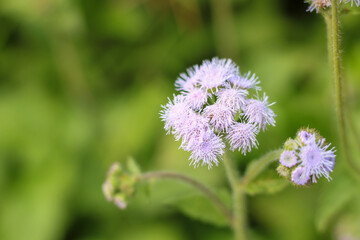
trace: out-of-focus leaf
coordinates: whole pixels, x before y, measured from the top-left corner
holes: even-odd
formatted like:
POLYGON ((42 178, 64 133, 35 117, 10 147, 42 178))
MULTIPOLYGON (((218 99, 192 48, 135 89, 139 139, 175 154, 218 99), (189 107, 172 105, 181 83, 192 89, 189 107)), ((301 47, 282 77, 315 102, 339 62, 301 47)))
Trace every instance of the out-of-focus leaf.
POLYGON ((284 189, 288 184, 285 180, 281 179, 267 178, 269 179, 259 179, 252 182, 247 185, 245 189, 246 193, 250 195, 263 194, 273 194, 278 192, 284 189))
POLYGON ((246 183, 249 183, 265 170, 267 166, 268 166, 273 162, 279 159, 279 157, 283 149, 280 149, 269 152, 258 159, 255 160, 250 163, 247 168, 245 174, 244 178, 246 183))
POLYGON ((220 210, 207 198, 203 195, 195 194, 194 195, 182 196, 170 199, 166 201, 166 203, 175 207, 179 210, 184 214, 194 219, 207 223, 218 226, 226 226, 229 224, 226 217, 222 214, 220 210))
POLYGON ((127 160, 127 169, 131 174, 136 175, 140 175, 141 173, 141 172, 140 168, 138 164, 133 157, 129 157, 127 160))
POLYGON ((334 233, 337 239, 360 239, 360 227, 359 229, 360 223, 360 217, 358 213, 354 214, 355 213, 350 213, 340 218, 334 229, 334 233))
POLYGON ((318 211, 316 215, 316 226, 319 231, 325 231, 329 224, 334 218, 345 206, 352 199, 354 195, 358 190, 354 183, 344 175, 342 175, 342 179, 337 181, 333 181, 332 184, 328 185, 324 192, 319 201, 318 211))

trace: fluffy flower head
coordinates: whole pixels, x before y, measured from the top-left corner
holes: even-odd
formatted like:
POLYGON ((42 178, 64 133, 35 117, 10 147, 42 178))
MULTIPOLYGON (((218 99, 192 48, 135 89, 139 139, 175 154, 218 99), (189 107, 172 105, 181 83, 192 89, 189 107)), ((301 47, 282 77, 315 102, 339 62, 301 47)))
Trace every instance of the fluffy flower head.
POLYGON ((186 94, 186 102, 192 109, 197 110, 201 109, 204 104, 206 103, 209 96, 209 94, 206 90, 199 88, 194 88, 187 93, 186 94))
POLYGON ((298 135, 300 139, 303 144, 314 144, 315 142, 315 134, 313 134, 305 130, 301 130, 303 131, 300 131, 298 135))
POLYGON ((275 116, 274 112, 270 108, 274 103, 269 104, 268 101, 268 97, 267 97, 264 92, 263 98, 262 100, 258 98, 259 99, 252 99, 248 100, 248 104, 244 107, 244 114, 248 120, 250 122, 258 125, 260 129, 265 130, 267 125, 270 125, 275 126, 275 116))
POLYGON ((345 1, 340 0, 340 4, 342 2, 347 3, 351 2, 351 7, 352 7, 354 3, 355 3, 355 4, 358 8, 360 5, 360 0, 343 0, 345 1))
POLYGON ((256 136, 259 130, 258 130, 256 126, 250 123, 234 123, 236 124, 232 125, 228 135, 226 138, 230 141, 231 150, 234 151, 237 149, 243 153, 244 155, 248 152, 250 152, 253 147, 257 148, 258 142, 256 138, 256 136))
MULTIPOLYGON (((306 0, 305 2, 309 4, 311 4, 310 5, 307 10, 309 12, 313 12, 315 9, 316 13, 319 13, 320 10, 326 10, 326 9, 331 7, 332 5, 332 4, 331 0, 306 0)), ((343 4, 351 3, 351 7, 355 4, 358 8, 360 5, 360 0, 339 0, 340 3, 345 3, 343 4)))
POLYGON ((315 10, 316 10, 316 13, 318 13, 320 9, 325 9, 331 6, 331 0, 311 0, 307 1, 304 1, 310 4, 309 9, 308 7, 307 11, 311 12, 315 10))
POLYGON ((190 157, 191 163, 192 165, 197 166, 199 165, 201 160, 202 160, 202 165, 207 164, 208 168, 211 168, 213 164, 218 165, 218 159, 223 155, 224 151, 225 145, 221 138, 215 134, 214 133, 210 133, 210 134, 205 135, 203 139, 196 144, 192 145, 191 150, 192 153, 190 157))
POLYGON ((258 77, 254 74, 249 71, 248 73, 242 76, 240 75, 236 75, 230 78, 229 81, 234 87, 242 89, 254 89, 257 91, 261 91, 261 87, 257 85, 261 82, 259 80, 258 82, 258 77))
POLYGON ((204 110, 204 115, 208 118, 210 123, 214 128, 214 130, 218 132, 222 131, 226 131, 230 125, 232 125, 234 121, 234 114, 231 108, 227 107, 222 104, 218 102, 214 104, 209 106, 207 106, 204 110))
POLYGON ((242 106, 246 104, 247 99, 248 91, 245 90, 228 87, 222 89, 218 91, 216 95, 218 96, 218 102, 222 105, 230 109, 235 112, 240 110, 242 106))
POLYGON ((176 133, 176 128, 187 118, 191 111, 191 110, 186 102, 186 99, 184 95, 179 95, 175 96, 174 94, 174 98, 172 102, 169 98, 169 102, 164 106, 163 107, 162 105, 163 109, 160 113, 162 119, 165 123, 165 131, 166 129, 168 134, 169 134, 172 128, 176 133))
POLYGON ((211 61, 207 60, 205 60, 200 68, 200 73, 201 71, 202 77, 200 83, 202 87, 208 90, 217 89, 221 86, 223 86, 228 79, 238 73, 238 69, 234 63, 229 59, 223 59, 213 58, 211 61))
POLYGON ((280 163, 284 166, 289 167, 293 167, 297 162, 297 158, 294 152, 292 151, 285 151, 281 154, 280 159, 280 163))
MULTIPOLYGON (((307 128, 299 131, 295 140, 289 139, 287 142, 291 141, 297 144, 292 144, 292 151, 286 150, 281 154, 280 161, 280 166, 288 168, 292 173, 290 181, 298 185, 302 185, 316 183, 319 178, 324 177, 329 181, 331 180, 330 173, 333 171, 335 163, 335 148, 330 148, 330 144, 325 143, 325 139, 318 134, 314 129, 307 128)), ((289 144, 285 145, 285 149, 289 148, 289 144)))
POLYGON ((186 73, 182 73, 175 83, 176 89, 181 92, 166 104, 160 114, 162 119, 165 123, 165 130, 175 136, 175 140, 182 140, 180 148, 191 153, 190 160, 192 165, 197 166, 206 164, 209 167, 217 165, 224 152, 225 145, 224 141, 229 141, 232 151, 238 150, 245 154, 258 145, 256 136, 260 129, 265 130, 267 125, 275 125, 275 115, 270 108, 271 104, 268 103, 268 97, 264 94, 263 100, 247 98, 253 91, 257 94, 261 89, 258 85, 260 82, 255 74, 248 73, 244 75, 240 74, 238 66, 229 59, 224 59, 215 58, 203 61, 201 66, 196 65, 188 69, 186 73))
POLYGON ((200 67, 197 65, 194 66, 189 68, 188 68, 186 73, 181 73, 175 83, 176 90, 186 92, 190 91, 195 88, 196 84, 197 85, 201 78, 201 74, 200 67))
POLYGON ((300 185, 305 185, 310 179, 310 175, 308 171, 306 171, 306 169, 302 167, 298 167, 292 172, 291 179, 295 184, 300 185))

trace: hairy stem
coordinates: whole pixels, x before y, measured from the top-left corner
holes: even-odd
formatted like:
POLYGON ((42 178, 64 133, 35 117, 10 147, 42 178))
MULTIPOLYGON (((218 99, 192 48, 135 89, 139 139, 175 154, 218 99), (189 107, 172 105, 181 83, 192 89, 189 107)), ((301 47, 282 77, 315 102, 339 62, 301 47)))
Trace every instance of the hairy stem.
POLYGON ((240 175, 236 168, 234 163, 227 153, 225 154, 223 162, 225 167, 226 173, 232 190, 233 218, 233 222, 232 226, 236 240, 244 240, 248 239, 247 236, 247 231, 246 210, 246 198, 244 190, 241 186, 240 188, 238 183, 240 175))
POLYGON ((339 42, 339 27, 338 0, 332 0, 332 17, 331 21, 332 41, 331 47, 328 49, 332 51, 331 63, 333 67, 333 73, 335 84, 336 100, 337 118, 340 137, 342 148, 344 151, 344 156, 350 168, 360 174, 360 168, 353 160, 350 156, 349 149, 349 145, 347 141, 345 125, 345 115, 344 102, 343 83, 343 79, 341 71, 342 69, 341 62, 341 58, 339 42))
POLYGON ((172 179, 181 181, 187 183, 201 192, 211 200, 218 208, 228 220, 231 225, 233 221, 233 217, 231 212, 228 208, 218 196, 208 187, 202 183, 192 178, 185 175, 179 173, 162 171, 157 171, 159 172, 151 172, 145 173, 140 176, 140 180, 161 179, 172 179))

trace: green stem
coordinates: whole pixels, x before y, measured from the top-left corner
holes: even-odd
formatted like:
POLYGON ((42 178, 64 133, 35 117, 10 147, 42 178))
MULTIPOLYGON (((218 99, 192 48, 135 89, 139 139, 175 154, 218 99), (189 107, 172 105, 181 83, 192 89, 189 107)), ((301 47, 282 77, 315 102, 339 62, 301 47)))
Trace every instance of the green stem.
POLYGON ((218 208, 228 220, 231 225, 233 221, 233 217, 231 212, 228 208, 223 202, 212 190, 202 183, 192 178, 185 175, 179 173, 162 171, 157 171, 159 172, 151 172, 145 173, 140 176, 140 180, 161 179, 172 179, 179 180, 188 184, 195 188, 201 192, 211 200, 218 208))
POLYGON ((329 48, 332 52, 331 63, 333 67, 333 72, 335 84, 336 98, 336 104, 338 125, 341 143, 345 158, 350 168, 360 174, 360 168, 357 164, 353 162, 352 158, 350 158, 349 147, 346 136, 345 121, 344 101, 343 92, 343 80, 341 72, 341 58, 339 42, 339 28, 338 5, 338 0, 332 0, 332 19, 331 23, 332 37, 332 44, 329 48))
POLYGON ((239 179, 240 175, 236 168, 234 163, 230 157, 226 154, 225 154, 223 162, 230 185, 232 190, 233 218, 233 222, 232 226, 235 236, 235 240, 244 240, 248 239, 247 235, 246 204, 246 198, 244 190, 239 184, 239 179))

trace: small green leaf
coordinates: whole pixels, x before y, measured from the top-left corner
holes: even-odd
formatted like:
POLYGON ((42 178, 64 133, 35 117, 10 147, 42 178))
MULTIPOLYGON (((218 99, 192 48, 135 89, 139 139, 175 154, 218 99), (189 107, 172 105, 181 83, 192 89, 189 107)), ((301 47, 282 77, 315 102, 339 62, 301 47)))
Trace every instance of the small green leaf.
MULTIPOLYGON (((175 207, 188 217, 207 223, 218 226, 228 226, 229 224, 228 220, 216 206, 209 200, 204 195, 198 194, 194 194, 192 195, 188 195, 170 199, 165 203, 175 207)), ((228 196, 223 195, 229 195, 229 193, 223 194, 222 198, 231 198, 228 196)))
POLYGON ((252 182, 247 185, 245 189, 246 193, 250 195, 263 194, 273 194, 278 192, 284 189, 289 184, 284 179, 274 178, 267 178, 263 179, 259 179, 252 182))
POLYGON ((263 171, 272 163, 277 160, 278 160, 283 150, 279 149, 280 150, 276 150, 269 152, 258 159, 255 160, 250 163, 247 168, 245 173, 244 180, 245 184, 247 184, 251 182, 263 171))
POLYGON ((133 157, 128 157, 127 162, 127 169, 131 174, 136 175, 140 175, 141 173, 140 167, 139 166, 136 161, 135 161, 133 157))
POLYGON ((328 184, 319 200, 318 211, 316 215, 317 216, 315 220, 317 229, 324 232, 330 223, 334 218, 349 202, 355 195, 358 191, 358 189, 352 181, 345 175, 341 175, 341 180, 339 179, 328 184))

